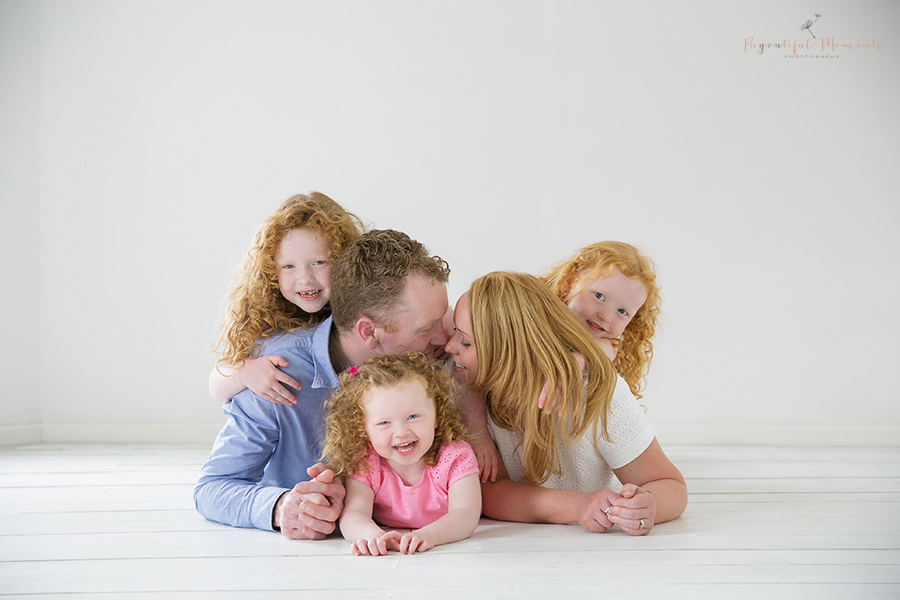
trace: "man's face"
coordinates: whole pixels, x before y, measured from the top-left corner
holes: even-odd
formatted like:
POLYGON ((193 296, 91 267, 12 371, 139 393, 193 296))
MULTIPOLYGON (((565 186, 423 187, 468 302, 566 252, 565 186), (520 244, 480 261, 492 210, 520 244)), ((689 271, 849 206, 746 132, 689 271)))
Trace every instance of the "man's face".
POLYGON ((378 340, 377 353, 395 355, 418 352, 435 359, 442 355, 448 337, 442 325, 443 318, 448 309, 448 301, 446 284, 416 272, 411 272, 406 279, 406 287, 401 301, 390 316, 392 328, 390 332, 382 324, 376 325, 376 336, 378 340))

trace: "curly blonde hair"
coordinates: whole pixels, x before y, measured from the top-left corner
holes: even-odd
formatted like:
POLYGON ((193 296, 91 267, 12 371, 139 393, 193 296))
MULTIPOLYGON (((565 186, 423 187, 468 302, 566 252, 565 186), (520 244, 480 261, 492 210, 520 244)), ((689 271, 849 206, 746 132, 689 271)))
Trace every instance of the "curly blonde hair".
POLYGON ((365 228, 361 220, 324 194, 312 192, 308 195, 296 195, 283 202, 258 228, 249 251, 240 268, 236 286, 228 296, 223 325, 217 347, 221 355, 216 365, 227 364, 239 366, 244 360, 257 357, 260 341, 280 330, 288 330, 321 322, 330 314, 330 309, 326 308, 314 314, 306 313, 285 298, 280 291, 275 258, 282 240, 289 231, 300 229, 310 230, 330 244, 328 258, 331 263, 346 246, 359 237, 365 228))
POLYGON ((442 366, 417 353, 410 353, 403 356, 379 355, 369 359, 357 368, 353 367, 340 375, 340 386, 326 402, 325 446, 323 452, 323 460, 329 463, 336 474, 343 477, 365 472, 369 441, 365 426, 366 418, 364 404, 372 388, 389 388, 405 382, 417 379, 421 382, 428 396, 434 400, 436 409, 434 442, 424 457, 426 465, 433 466, 439 449, 443 444, 468 439, 454 400, 454 388, 450 379, 442 370, 442 366))
POLYGON ((632 245, 618 241, 604 241, 589 245, 579 250, 569 259, 560 263, 540 277, 560 299, 566 304, 590 282, 609 276, 614 268, 618 268, 625 276, 641 283, 647 294, 646 300, 625 329, 619 341, 614 362, 617 371, 626 381, 633 395, 638 399, 642 397, 641 393, 653 354, 653 338, 658 327, 661 299, 654 266, 651 260, 632 245))
POLYGON ((563 448, 571 450, 590 429, 596 449, 599 424, 603 438, 607 439, 606 418, 616 381, 613 365, 571 311, 534 275, 495 271, 475 280, 469 291, 469 310, 478 362, 477 374, 472 387, 488 392, 488 412, 497 426, 515 433, 522 453, 522 467, 528 481, 540 485, 551 475, 560 475, 560 454, 563 448), (552 414, 545 414, 536 404, 544 383, 552 390, 560 390, 552 414), (572 353, 581 354, 585 360, 587 382, 572 353))

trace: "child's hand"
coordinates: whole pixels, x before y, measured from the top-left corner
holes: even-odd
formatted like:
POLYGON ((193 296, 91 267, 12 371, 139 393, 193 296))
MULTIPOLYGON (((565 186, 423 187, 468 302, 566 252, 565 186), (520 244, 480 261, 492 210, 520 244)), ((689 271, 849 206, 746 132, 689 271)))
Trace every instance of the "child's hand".
POLYGON ((360 539, 351 544, 351 549, 354 555, 359 556, 363 556, 367 555, 372 556, 387 555, 388 551, 388 547, 386 537, 392 533, 398 532, 389 532, 383 536, 378 536, 360 539))
POLYGON ((403 554, 412 554, 416 552, 424 552, 436 545, 434 537, 425 529, 421 529, 402 534, 396 531, 389 531, 383 537, 391 550, 396 550, 403 554))
POLYGON ((286 367, 290 365, 283 357, 275 355, 268 355, 253 359, 246 360, 241 368, 235 371, 243 385, 248 388, 261 398, 277 404, 288 405, 294 405, 297 401, 295 397, 285 386, 289 386, 297 390, 301 389, 301 384, 285 372, 281 371, 278 367, 286 367))

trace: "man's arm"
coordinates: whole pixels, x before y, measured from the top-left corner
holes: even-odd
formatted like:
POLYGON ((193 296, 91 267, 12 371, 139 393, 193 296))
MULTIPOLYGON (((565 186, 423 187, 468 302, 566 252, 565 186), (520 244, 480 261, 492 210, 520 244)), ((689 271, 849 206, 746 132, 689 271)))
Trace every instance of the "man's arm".
POLYGON ((217 438, 209 458, 203 467, 194 494, 196 509, 207 519, 232 526, 273 530, 272 511, 279 497, 290 489, 257 485, 263 478, 265 468, 279 440, 279 432, 274 404, 254 399, 251 392, 242 392, 229 404, 225 404, 224 411, 229 415, 229 419, 217 438))

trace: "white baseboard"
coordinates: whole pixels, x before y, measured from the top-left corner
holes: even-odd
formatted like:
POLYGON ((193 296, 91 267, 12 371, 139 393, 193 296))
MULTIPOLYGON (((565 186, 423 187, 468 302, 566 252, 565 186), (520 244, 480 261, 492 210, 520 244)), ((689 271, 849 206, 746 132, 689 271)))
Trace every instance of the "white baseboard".
POLYGON ((216 422, 183 422, 69 423, 45 423, 43 425, 43 443, 92 443, 197 444, 212 445, 224 423, 224 419, 216 422))
MULTIPOLYGON (((900 446, 900 427, 872 427, 737 425, 705 425, 662 424, 653 426, 664 449, 668 446, 832 446, 850 447, 869 446, 900 446)), ((225 421, 218 422, 94 423, 54 423, 11 425, 0 425, 0 446, 6 446, 42 443, 87 443, 200 444, 211 446, 225 421)))
POLYGON ((29 423, 31 424, 0 425, 0 446, 15 446, 41 443, 43 441, 42 434, 42 425, 39 423, 29 423))
POLYGON ((827 447, 900 446, 900 427, 892 426, 825 426, 803 425, 716 425, 654 424, 654 428, 662 446, 687 446, 691 445, 710 446, 823 446, 827 447))

